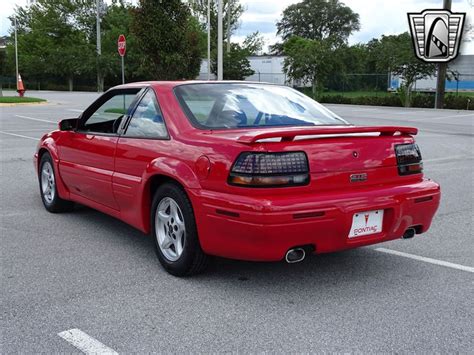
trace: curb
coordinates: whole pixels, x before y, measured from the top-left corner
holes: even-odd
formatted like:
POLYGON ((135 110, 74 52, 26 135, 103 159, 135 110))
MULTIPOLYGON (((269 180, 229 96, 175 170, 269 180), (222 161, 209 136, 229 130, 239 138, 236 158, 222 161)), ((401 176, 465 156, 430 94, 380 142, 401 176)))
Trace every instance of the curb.
POLYGON ((23 106, 36 105, 40 105, 51 104, 48 102, 24 102, 22 103, 0 103, 0 107, 6 107, 23 106))

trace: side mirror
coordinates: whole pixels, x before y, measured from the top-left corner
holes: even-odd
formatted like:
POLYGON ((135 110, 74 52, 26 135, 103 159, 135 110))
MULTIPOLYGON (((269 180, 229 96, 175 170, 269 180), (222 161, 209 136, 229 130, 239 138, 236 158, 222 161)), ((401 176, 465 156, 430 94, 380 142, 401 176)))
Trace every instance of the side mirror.
POLYGON ((60 131, 70 131, 76 129, 78 121, 78 118, 73 118, 71 119, 64 119, 60 121, 58 126, 60 131))

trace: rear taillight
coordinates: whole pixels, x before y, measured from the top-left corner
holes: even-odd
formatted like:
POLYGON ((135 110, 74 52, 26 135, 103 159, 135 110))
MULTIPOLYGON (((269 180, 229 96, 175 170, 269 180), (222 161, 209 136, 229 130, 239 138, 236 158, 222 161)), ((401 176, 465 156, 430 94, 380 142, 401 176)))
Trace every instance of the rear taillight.
POLYGON ((402 144, 398 145, 395 145, 395 149, 398 167, 399 175, 407 175, 421 173, 423 169, 422 156, 419 147, 415 144, 402 144))
POLYGON ((229 184, 250 187, 277 187, 305 185, 309 183, 309 169, 307 157, 304 152, 287 152, 273 153, 245 152, 240 154, 232 167, 228 180, 229 184))

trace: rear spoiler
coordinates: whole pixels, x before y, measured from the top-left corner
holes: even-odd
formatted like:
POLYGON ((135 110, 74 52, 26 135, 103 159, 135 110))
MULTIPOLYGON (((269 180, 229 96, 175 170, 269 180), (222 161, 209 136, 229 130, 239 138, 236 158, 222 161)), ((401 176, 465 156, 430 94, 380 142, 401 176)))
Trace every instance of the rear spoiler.
POLYGON ((245 144, 251 144, 263 139, 276 138, 281 138, 281 141, 293 141, 296 136, 331 135, 366 133, 380 133, 380 136, 409 135, 415 135, 418 133, 418 129, 413 127, 389 126, 337 126, 333 127, 329 126, 324 127, 310 128, 290 128, 282 130, 262 131, 257 131, 253 134, 249 134, 241 136, 236 140, 239 142, 245 144))

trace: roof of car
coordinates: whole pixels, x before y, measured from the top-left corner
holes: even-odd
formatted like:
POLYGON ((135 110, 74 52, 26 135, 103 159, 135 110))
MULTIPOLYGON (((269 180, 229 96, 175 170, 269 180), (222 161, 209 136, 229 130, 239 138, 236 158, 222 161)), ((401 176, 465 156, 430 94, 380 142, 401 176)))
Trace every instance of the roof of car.
POLYGON ((212 84, 235 83, 258 84, 265 84, 276 85, 271 83, 250 81, 242 81, 230 80, 218 81, 196 80, 180 80, 178 81, 148 81, 129 83, 116 86, 111 89, 139 88, 151 86, 158 87, 174 87, 182 85, 191 84, 212 84))

